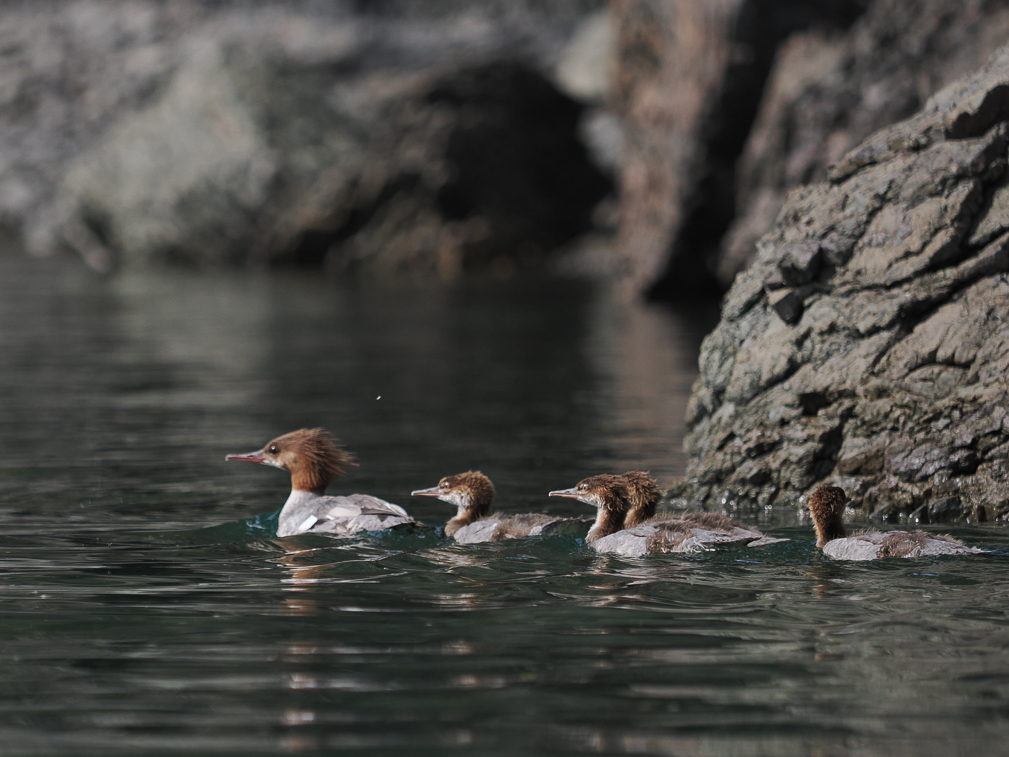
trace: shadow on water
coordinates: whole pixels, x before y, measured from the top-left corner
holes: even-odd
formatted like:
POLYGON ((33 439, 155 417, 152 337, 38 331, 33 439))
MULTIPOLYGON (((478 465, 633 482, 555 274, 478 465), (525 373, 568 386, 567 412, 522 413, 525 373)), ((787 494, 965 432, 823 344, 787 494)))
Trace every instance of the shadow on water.
POLYGON ((274 469, 224 464, 224 453, 252 449, 273 435, 303 425, 327 425, 355 451, 361 463, 336 489, 367 491, 403 504, 430 526, 445 522, 447 506, 404 496, 446 474, 479 467, 495 479, 502 509, 584 514, 577 504, 546 499, 545 492, 601 470, 648 467, 661 478, 682 473, 682 418, 702 333, 699 311, 625 307, 585 284, 552 281, 354 288, 309 278, 136 273, 109 280, 84 279, 58 263, 0 259, 0 503, 6 529, 0 537, 0 740, 11 754, 409 754, 555 755, 588 753, 682 755, 933 754, 1002 748, 1009 728, 1009 593, 1005 580, 1009 539, 997 525, 954 532, 971 543, 996 548, 984 557, 846 565, 821 557, 808 525, 771 517, 772 531, 793 541, 768 547, 630 560, 596 555, 577 538, 564 536, 463 547, 426 529, 335 540, 310 535, 278 540, 275 516, 290 483, 274 469))

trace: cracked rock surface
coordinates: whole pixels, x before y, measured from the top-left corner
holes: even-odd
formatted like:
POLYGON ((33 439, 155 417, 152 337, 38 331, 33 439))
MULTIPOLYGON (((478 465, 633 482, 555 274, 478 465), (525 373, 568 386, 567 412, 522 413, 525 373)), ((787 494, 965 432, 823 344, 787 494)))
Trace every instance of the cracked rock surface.
POLYGON ((1009 141, 1009 47, 1004 47, 980 71, 940 90, 915 117, 873 134, 830 169, 829 181, 795 190, 788 197, 773 229, 759 241, 756 264, 739 276, 724 301, 721 323, 702 345, 699 376, 688 409, 686 447, 691 460, 683 493, 713 507, 738 502, 794 504, 814 486, 828 481, 845 488, 853 502, 880 516, 911 512, 926 522, 963 518, 989 520, 1009 514, 1009 401, 1006 376, 1009 364, 1009 178, 1006 170, 1009 141))
POLYGON ((787 193, 796 186, 826 180, 829 167, 873 132, 914 115, 933 92, 981 67, 1009 36, 1009 3, 999 0, 873 0, 852 26, 839 35, 818 27, 792 36, 779 49, 763 94, 760 108, 737 165, 735 218, 721 242, 718 276, 725 285, 753 258, 756 241, 771 228, 787 193))

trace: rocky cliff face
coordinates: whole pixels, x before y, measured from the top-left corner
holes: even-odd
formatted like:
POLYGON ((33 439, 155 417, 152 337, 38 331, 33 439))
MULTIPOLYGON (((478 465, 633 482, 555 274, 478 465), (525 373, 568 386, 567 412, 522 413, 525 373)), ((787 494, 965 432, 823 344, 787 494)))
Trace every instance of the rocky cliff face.
POLYGON ((719 240, 734 216, 735 167, 759 105, 762 88, 780 42, 795 30, 815 26, 845 28, 865 7, 859 0, 832 0, 810 3, 799 0, 614 0, 611 7, 618 40, 612 105, 624 120, 625 140, 621 175, 620 224, 615 247, 630 289, 638 294, 653 291, 669 296, 715 291, 714 273, 719 240))
POLYGON ((828 167, 874 131, 913 115, 937 89, 980 67, 1009 34, 1009 0, 858 0, 812 3, 783 0, 730 0, 704 3, 691 0, 614 0, 612 5, 619 40, 614 104, 627 122, 621 197, 621 224, 615 249, 634 291, 675 297, 730 285, 735 274, 753 259, 756 241, 770 229, 789 189, 826 178, 828 167))
POLYGON ((737 278, 723 305, 722 321, 702 346, 699 377, 688 412, 688 493, 713 506, 744 499, 765 503, 795 503, 810 487, 827 480, 843 486, 875 514, 913 513, 927 521, 963 516, 989 520, 1009 512, 1009 318, 1009 181, 1006 170, 1009 135, 1009 48, 1003 48, 986 68, 941 90, 913 118, 873 134, 832 167, 827 181, 791 192, 772 231, 760 240, 756 263, 737 278))
POLYGON ((815 29, 794 35, 778 51, 754 123, 738 162, 735 218, 721 242, 717 273, 721 283, 728 288, 735 274, 753 259, 756 241, 771 228, 788 191, 800 185, 825 180, 830 166, 871 133, 913 115, 935 91, 981 67, 990 55, 1009 38, 1009 3, 998 0, 876 0, 844 34, 815 29))

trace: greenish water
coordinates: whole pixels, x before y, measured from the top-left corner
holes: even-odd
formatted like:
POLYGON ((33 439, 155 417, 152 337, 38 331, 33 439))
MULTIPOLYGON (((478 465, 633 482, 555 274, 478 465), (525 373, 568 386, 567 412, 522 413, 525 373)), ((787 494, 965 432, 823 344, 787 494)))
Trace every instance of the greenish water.
POLYGON ((621 307, 588 286, 548 281, 462 286, 342 287, 318 278, 139 274, 98 281, 60 263, 2 259, 0 277, 0 755, 318 754, 525 755, 533 754, 788 755, 1000 753, 1009 737, 1009 540, 998 525, 952 531, 970 543, 995 550, 982 557, 854 565, 825 560, 814 547, 811 528, 782 512, 743 511, 740 517, 793 540, 770 548, 629 560, 597 556, 570 536, 463 547, 431 535, 393 533, 339 541, 313 536, 276 540, 271 529, 290 482, 277 470, 223 462, 224 453, 254 449, 272 436, 305 425, 325 425, 358 455, 360 465, 332 491, 366 491, 400 503, 429 524, 443 521, 452 508, 407 494, 448 474, 479 467, 495 480, 502 509, 584 514, 579 505, 543 496, 593 473, 645 466, 662 479, 682 472, 682 417, 708 312, 621 307))

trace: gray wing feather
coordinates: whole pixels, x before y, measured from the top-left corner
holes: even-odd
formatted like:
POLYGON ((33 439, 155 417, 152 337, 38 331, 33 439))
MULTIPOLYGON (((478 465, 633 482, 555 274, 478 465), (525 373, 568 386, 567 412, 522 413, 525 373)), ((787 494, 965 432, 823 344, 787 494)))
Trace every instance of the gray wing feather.
POLYGON ((299 505, 284 513, 278 528, 278 536, 286 536, 308 532, 344 536, 363 531, 382 530, 413 521, 403 508, 370 495, 353 494, 348 496, 326 496, 314 498, 299 505))

